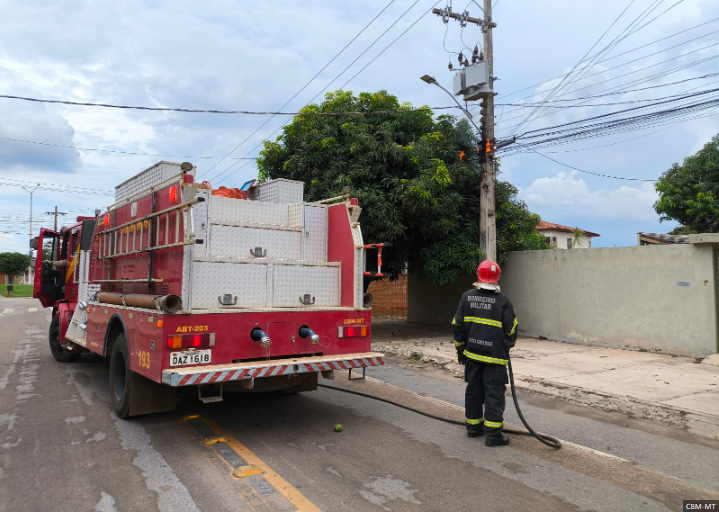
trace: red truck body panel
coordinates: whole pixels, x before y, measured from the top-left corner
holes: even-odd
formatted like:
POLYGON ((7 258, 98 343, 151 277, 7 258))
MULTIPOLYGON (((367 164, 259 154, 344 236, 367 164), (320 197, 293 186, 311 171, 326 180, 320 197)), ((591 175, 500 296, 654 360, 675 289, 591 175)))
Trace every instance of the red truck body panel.
MULTIPOLYGON (((362 306, 363 242, 358 222, 359 208, 356 202, 342 201, 336 204, 303 203, 301 183, 284 180, 262 184, 247 194, 252 200, 213 195, 205 187, 192 184, 192 177, 183 173, 149 184, 144 181, 134 189, 133 178, 118 186, 117 203, 96 218, 78 218, 78 223, 56 233, 42 229, 39 244, 56 242, 50 260, 61 263, 50 267, 38 249, 34 295, 60 315, 61 342, 108 357, 110 346, 118 333, 125 332, 129 350, 129 369, 155 382, 176 385, 193 384, 203 368, 221 367, 225 373, 212 376, 222 381, 268 375, 259 366, 271 366, 272 361, 308 361, 299 371, 290 362, 273 368, 273 372, 304 372, 382 364, 381 354, 371 353, 371 310, 362 306), (182 299, 182 309, 175 313, 98 302, 97 292, 156 296, 175 295, 182 299), (214 345, 196 348, 174 349, 167 338, 194 333, 213 334, 214 345), (210 350, 209 362, 171 367, 172 353, 191 353, 195 350, 210 350), (267 348, 251 338, 252 331, 259 327, 272 341, 267 348), (345 337, 346 326, 365 327, 357 337, 345 337), (303 325, 313 331, 319 338, 300 337, 303 325), (252 365, 252 370, 228 372, 235 365, 252 365)), ((161 162, 136 177, 159 171, 177 164, 161 162)))

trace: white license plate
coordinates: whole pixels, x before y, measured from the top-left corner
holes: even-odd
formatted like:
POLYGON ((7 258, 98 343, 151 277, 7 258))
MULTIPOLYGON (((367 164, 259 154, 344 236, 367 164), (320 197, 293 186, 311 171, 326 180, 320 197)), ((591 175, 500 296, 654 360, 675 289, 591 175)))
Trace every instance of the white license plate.
POLYGON ((198 351, 176 352, 171 353, 170 358, 170 367, 189 365, 194 365, 210 363, 211 361, 211 350, 200 350, 198 351))

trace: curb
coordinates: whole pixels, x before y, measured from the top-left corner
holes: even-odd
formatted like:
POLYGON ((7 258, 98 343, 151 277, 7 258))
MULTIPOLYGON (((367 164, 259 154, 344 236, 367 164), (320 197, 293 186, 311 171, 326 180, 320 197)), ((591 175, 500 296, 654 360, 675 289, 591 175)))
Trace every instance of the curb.
MULTIPOLYGON (((714 439, 719 438, 719 417, 666 405, 649 402, 627 396, 621 396, 555 382, 530 376, 515 374, 515 386, 523 391, 560 399, 570 403, 601 409, 607 412, 618 412, 630 418, 648 419, 676 427, 684 428, 693 433, 714 439)), ((393 356, 424 363, 450 371, 456 374, 463 374, 463 369, 454 358, 450 359, 445 356, 432 356, 428 346, 417 345, 413 348, 399 347, 384 343, 373 344, 373 349, 393 356), (422 354, 421 360, 414 354, 422 354)))

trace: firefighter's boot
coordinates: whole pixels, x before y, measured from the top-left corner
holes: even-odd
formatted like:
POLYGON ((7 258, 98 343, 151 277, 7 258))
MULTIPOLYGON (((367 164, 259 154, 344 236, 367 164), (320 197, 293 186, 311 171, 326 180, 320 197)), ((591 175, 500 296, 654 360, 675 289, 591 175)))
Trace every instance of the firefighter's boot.
POLYGON ((475 438, 481 436, 485 434, 485 432, 483 424, 479 424, 481 425, 472 426, 468 426, 467 431, 467 437, 471 438, 475 438))
POLYGON ((485 441, 485 445, 489 447, 504 446, 509 445, 510 441, 508 437, 504 436, 501 432, 496 432, 488 433, 485 441))

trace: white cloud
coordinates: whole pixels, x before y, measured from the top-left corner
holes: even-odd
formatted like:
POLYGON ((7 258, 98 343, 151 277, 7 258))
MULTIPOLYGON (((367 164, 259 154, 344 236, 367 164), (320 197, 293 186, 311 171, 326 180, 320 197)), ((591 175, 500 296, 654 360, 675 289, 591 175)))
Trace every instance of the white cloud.
MULTIPOLYGON (((365 0, 334 2, 311 0, 252 4, 215 0, 203 2, 158 0, 154 2, 97 0, 77 3, 0 1, 3 29, 0 33, 0 93, 53 99, 177 107, 258 110, 276 110, 308 81, 386 5, 365 0)), ((156 113, 30 104, 0 98, 0 135, 45 142, 132 152, 222 157, 263 123, 267 117, 156 113)), ((499 24, 494 34, 498 93, 509 93, 569 70, 626 6, 626 0, 614 0, 596 5, 568 0, 499 2, 493 16, 499 24), (549 20, 562 30, 545 30, 549 20)), ((427 72, 450 88, 451 76, 447 69, 448 50, 458 51, 482 38, 480 28, 450 24, 447 39, 442 21, 430 13, 347 86, 356 92, 384 89, 416 105, 445 105, 453 103, 442 91, 417 80, 427 72)), ((596 215, 615 220, 618 225, 630 218, 657 220, 650 205, 656 199, 650 185, 603 190, 595 187, 615 184, 587 176, 587 183, 573 175, 533 180, 557 171, 537 156, 517 155, 503 159, 501 177, 525 188, 522 194, 533 209, 550 220, 596 215)), ((108 189, 160 159, 155 157, 49 148, 0 140, 0 177, 108 189)), ((719 127, 711 118, 673 127, 669 144, 658 136, 593 152, 572 153, 572 164, 584 169, 614 174, 630 169, 632 176, 654 178, 673 163, 699 149, 719 127)), ((613 55, 719 16, 717 0, 686 0, 617 47, 613 55)), ((285 109, 295 111, 328 84, 412 4, 414 0, 398 0, 382 16, 285 109)), ((430 7, 432 0, 422 0, 363 57, 329 88, 338 89, 430 7)), ((56 205, 65 212, 106 204, 108 198, 40 191, 34 195, 36 212, 50 210, 56 205)), ((6 188, 0 191, 0 211, 28 214, 28 196, 22 189, 6 188)), ((569 109, 540 119, 530 129, 607 112, 606 107, 569 109)), ((232 156, 241 158, 288 118, 275 117, 232 156)), ((710 31, 707 27, 602 65, 609 67, 710 31)), ((590 73, 605 72, 576 84, 577 89, 634 70, 632 66, 610 71, 596 66, 590 73)), ((646 6, 635 4, 595 50, 618 34, 646 6)), ((715 61, 668 76, 670 82, 711 72, 715 61)), ((221 184, 238 185, 257 174, 251 163, 221 184)), ((521 119, 507 120, 529 110, 506 108, 498 133, 521 119)), ((245 163, 228 159, 201 179, 211 178, 233 164, 237 170, 245 163)), ((533 102, 532 94, 549 87, 545 84, 508 97, 503 103, 522 96, 533 102)), ((650 91, 609 98, 620 102, 651 97, 650 91)), ((189 159, 203 172, 219 159, 189 159)), ((636 64, 643 66, 682 52, 678 49, 636 64)), ((591 147, 608 141, 599 139, 584 142, 591 147)), ((25 246, 27 238, 18 235, 13 242, 25 246)), ((649 71, 620 80, 626 81, 646 75, 649 71)), ((598 91, 619 81, 596 86, 598 91)), ((701 46, 714 41, 704 37, 701 46)))
POLYGON ((656 214, 652 206, 658 197, 652 184, 646 182, 639 187, 634 187, 623 185, 617 188, 591 190, 583 178, 577 178, 577 170, 570 173, 560 172, 556 176, 537 179, 527 188, 520 190, 519 197, 527 202, 528 206, 547 220, 557 222, 552 219, 573 217, 600 222, 608 220, 643 221, 656 219, 656 214))

